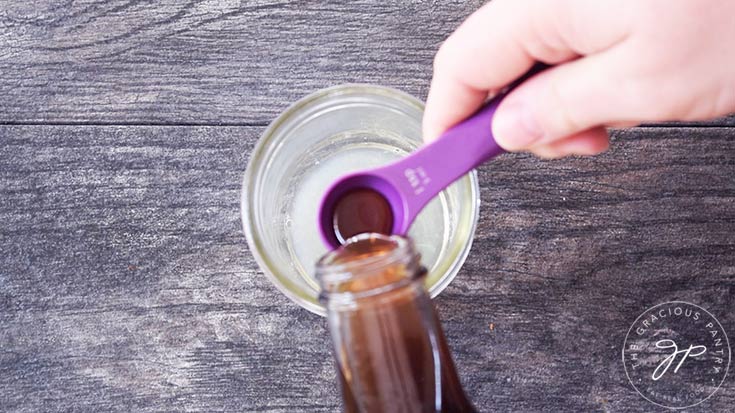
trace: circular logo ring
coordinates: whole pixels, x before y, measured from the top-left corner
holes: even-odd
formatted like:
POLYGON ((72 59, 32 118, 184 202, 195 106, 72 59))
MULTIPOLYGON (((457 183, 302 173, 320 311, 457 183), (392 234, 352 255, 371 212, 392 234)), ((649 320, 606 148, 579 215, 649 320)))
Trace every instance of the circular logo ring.
POLYGON ((622 351, 623 364, 627 378, 635 390, 644 398, 654 404, 668 409, 682 409, 692 407, 710 398, 721 386, 727 375, 731 359, 731 348, 724 328, 712 314, 703 308, 694 304, 682 301, 672 301, 656 305, 643 312, 632 324, 626 335, 622 351))

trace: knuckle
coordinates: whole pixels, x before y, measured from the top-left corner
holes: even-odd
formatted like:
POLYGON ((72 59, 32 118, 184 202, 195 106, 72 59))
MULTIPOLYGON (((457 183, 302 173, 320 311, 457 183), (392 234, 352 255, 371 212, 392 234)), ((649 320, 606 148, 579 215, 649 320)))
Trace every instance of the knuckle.
POLYGON ((710 116, 718 116, 725 115, 729 113, 735 112, 735 80, 732 85, 723 87, 719 89, 716 93, 716 97, 714 100, 715 103, 713 112, 710 116))
POLYGON ((676 82, 667 82, 663 76, 645 76, 632 79, 626 82, 627 87, 625 87, 626 99, 637 114, 638 117, 647 121, 662 121, 673 120, 685 116, 689 104, 688 99, 682 99, 678 96, 676 82))
POLYGON ((446 68, 451 61, 449 55, 451 52, 452 45, 451 44, 451 38, 449 38, 441 44, 434 57, 433 63, 433 67, 434 73, 446 68))
POLYGON ((585 129, 583 123, 580 119, 578 110, 576 110, 575 104, 569 96, 561 81, 558 77, 552 77, 549 82, 547 88, 547 96, 549 97, 550 107, 546 112, 554 115, 547 132, 553 135, 567 135, 585 129))
POLYGON ((649 80, 643 78, 635 77, 622 82, 621 86, 623 87, 626 97, 625 101, 630 102, 635 107, 636 111, 645 116, 652 116, 659 105, 651 104, 651 101, 660 100, 662 96, 658 88, 651 87, 649 80))

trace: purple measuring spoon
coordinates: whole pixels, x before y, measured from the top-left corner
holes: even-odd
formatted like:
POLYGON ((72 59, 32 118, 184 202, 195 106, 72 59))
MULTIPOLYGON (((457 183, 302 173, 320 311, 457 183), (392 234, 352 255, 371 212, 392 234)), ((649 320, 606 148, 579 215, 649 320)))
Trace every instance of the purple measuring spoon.
POLYGON ((379 193, 387 202, 392 213, 392 234, 405 235, 415 218, 430 200, 455 181, 476 167, 500 154, 505 152, 495 141, 491 128, 494 113, 502 100, 511 90, 531 76, 547 67, 539 64, 508 87, 501 93, 489 101, 472 116, 448 130, 436 140, 406 157, 387 165, 377 168, 349 174, 338 179, 326 192, 321 201, 318 218, 318 224, 322 239, 331 248, 339 247, 340 243, 335 233, 334 222, 335 207, 342 197, 357 189, 368 189, 379 193))

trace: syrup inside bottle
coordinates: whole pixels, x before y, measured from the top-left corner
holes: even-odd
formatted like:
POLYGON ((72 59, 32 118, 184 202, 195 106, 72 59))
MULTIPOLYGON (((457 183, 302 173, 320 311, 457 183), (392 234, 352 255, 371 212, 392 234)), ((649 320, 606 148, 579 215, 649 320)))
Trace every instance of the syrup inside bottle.
POLYGON ((352 240, 323 258, 317 265, 317 274, 322 290, 320 300, 325 304, 343 398, 345 413, 477 413, 472 404, 464 392, 438 317, 424 286, 426 273, 412 241, 403 237, 372 234, 368 237, 352 240))

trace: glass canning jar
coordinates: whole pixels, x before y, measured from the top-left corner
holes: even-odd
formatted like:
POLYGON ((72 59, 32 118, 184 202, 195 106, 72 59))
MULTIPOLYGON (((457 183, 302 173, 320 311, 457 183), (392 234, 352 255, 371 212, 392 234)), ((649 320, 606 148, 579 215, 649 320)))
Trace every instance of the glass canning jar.
MULTIPOLYGON (((315 275, 315 262, 328 251, 320 239, 316 225, 318 204, 323 193, 334 180, 345 173, 386 164, 411 152, 422 144, 421 127, 423 104, 414 97, 390 88, 370 85, 348 84, 317 91, 293 104, 271 123, 254 147, 243 181, 241 204, 242 221, 250 249, 261 269, 280 291, 304 308, 321 315, 326 313, 318 298, 320 290, 315 275)), ((480 191, 474 170, 446 189, 423 210, 409 231, 428 271, 425 283, 432 298, 445 288, 458 272, 470 249, 478 216, 480 191)))

